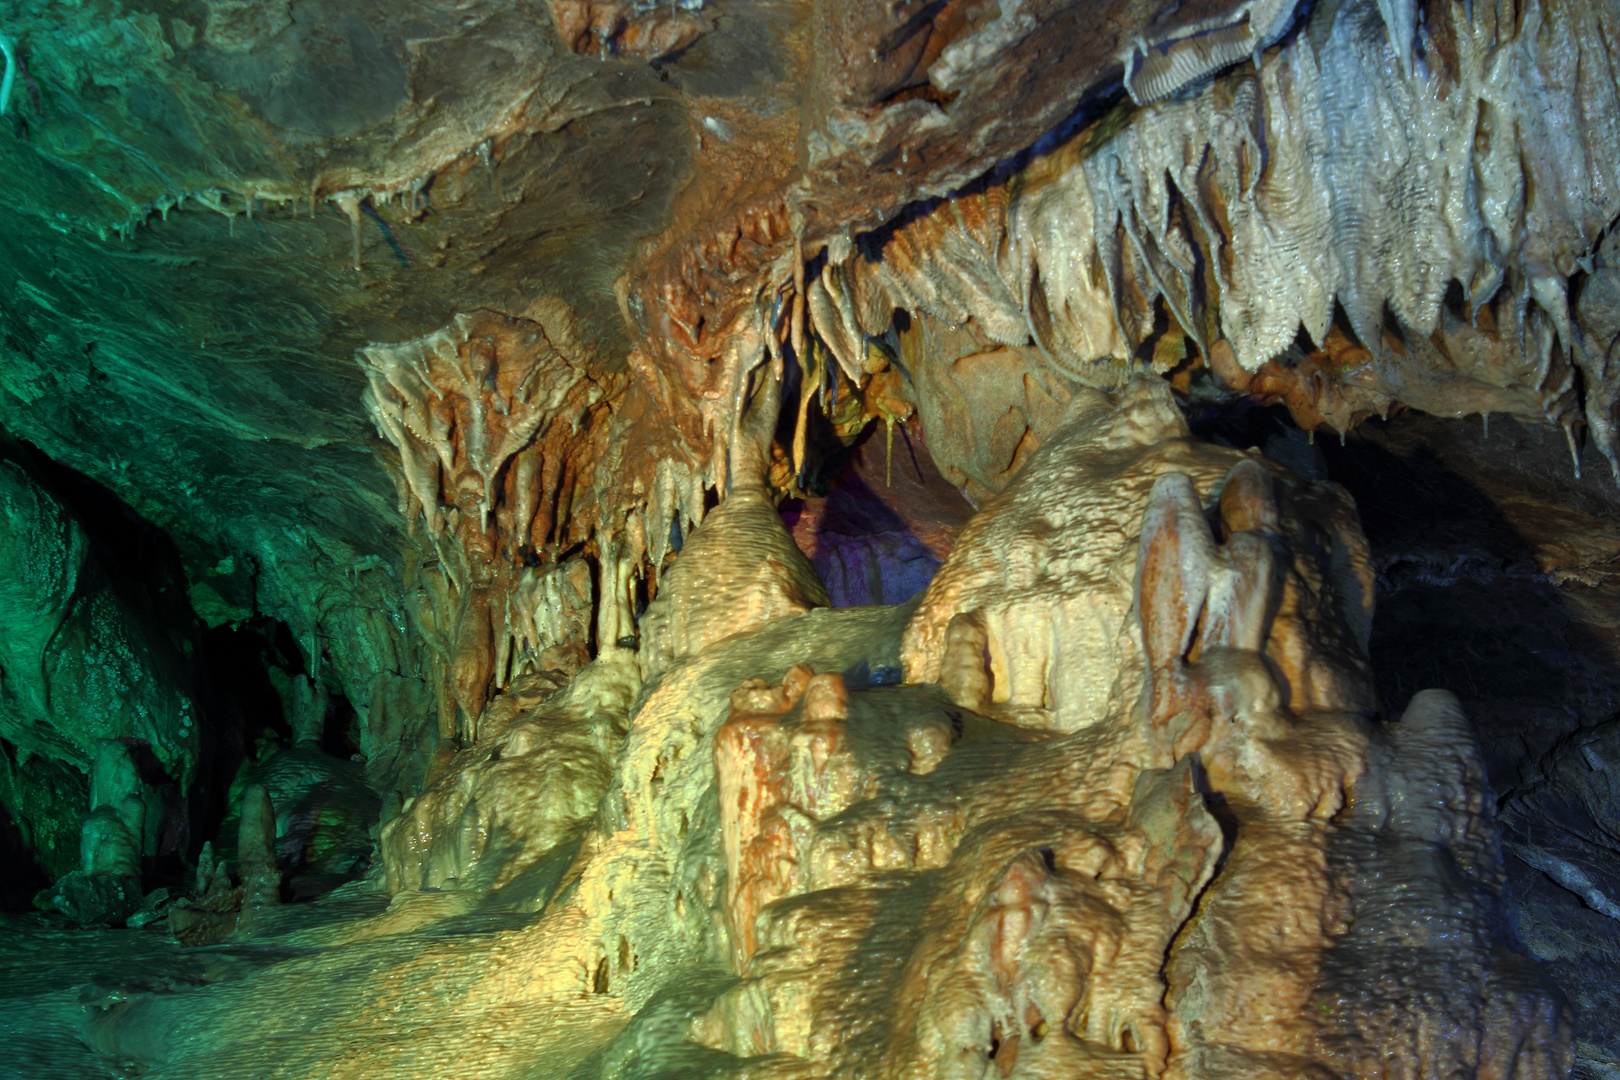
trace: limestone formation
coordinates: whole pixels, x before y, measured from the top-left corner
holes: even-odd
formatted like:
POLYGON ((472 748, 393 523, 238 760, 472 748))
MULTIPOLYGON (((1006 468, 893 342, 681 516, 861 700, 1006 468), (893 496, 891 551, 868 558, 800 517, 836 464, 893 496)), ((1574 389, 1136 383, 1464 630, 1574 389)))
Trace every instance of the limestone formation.
POLYGON ((650 604, 641 622, 641 667, 644 678, 664 672, 674 661, 697 653, 717 641, 786 614, 801 612, 829 603, 825 588, 807 559, 794 544, 765 493, 755 485, 740 485, 693 533, 682 555, 665 577, 658 597, 650 604))
POLYGON ((118 740, 98 740, 91 776, 91 815, 85 826, 82 850, 82 871, 87 874, 110 874, 139 877, 143 844, 146 807, 140 796, 140 779, 126 746, 118 740))
MULTIPOLYGON (((897 229, 878 254, 867 247, 816 283, 847 297, 821 306, 829 343, 884 331, 895 307, 955 322, 954 312, 970 311, 993 348, 1036 346, 1048 367, 1093 386, 1116 386, 1129 374, 1118 361, 1139 354, 1159 371, 1182 362, 1179 342, 1154 343, 1162 312, 1232 384, 1279 396, 1305 425, 1344 430, 1399 403, 1437 413, 1498 412, 1588 427, 1620 477, 1611 425, 1617 394, 1606 351, 1577 333, 1568 290, 1587 272, 1617 208, 1620 184, 1611 159, 1588 149, 1615 137, 1620 100, 1607 59, 1617 29, 1605 5, 1435 10, 1427 58, 1414 69, 1381 3, 1339 5, 1252 69, 1240 69, 1181 99, 1158 102, 1121 118, 1115 135, 1077 138, 1013 179, 897 229), (1300 330, 1334 361, 1312 365, 1292 348, 1300 330), (1334 345, 1335 304, 1359 344, 1334 345)), ((1129 81, 1139 102, 1168 94, 1136 90, 1144 55, 1164 56, 1161 46, 1133 53, 1129 81)), ((1249 39, 1243 55, 1266 47, 1249 39)))
POLYGON ((0 1071, 31 1077, 899 1080, 1073 1077, 1145 1080, 1600 1080, 1620 1073, 1620 726, 1620 77, 1620 18, 1613 0, 772 0, 476 0, 18 4, 0 12, 0 162, 11 185, 0 262, 0 1071))
POLYGON ((194 706, 162 643, 91 566, 84 529, 65 505, 15 463, 0 460, 0 602, 6 631, 0 638, 0 732, 13 745, 91 769, 107 740, 138 738, 178 774, 185 775, 199 744, 194 706))
POLYGON ((389 891, 460 887, 470 889, 504 888, 572 841, 591 818, 611 776, 611 758, 622 740, 638 680, 631 655, 615 649, 580 672, 559 695, 517 682, 487 720, 485 737, 475 746, 449 757, 423 792, 382 828, 381 853, 389 891))
POLYGON ((141 797, 141 782, 126 745, 119 740, 103 739, 97 741, 90 783, 90 812, 80 829, 80 860, 78 868, 58 879, 41 905, 61 912, 77 923, 87 925, 120 923, 136 912, 142 901, 141 876, 146 807, 141 797))
POLYGON ((254 783, 243 791, 240 807, 237 849, 237 867, 242 889, 242 905, 237 927, 239 933, 249 933, 264 909, 280 904, 281 875, 276 865, 276 814, 269 794, 263 786, 254 783))

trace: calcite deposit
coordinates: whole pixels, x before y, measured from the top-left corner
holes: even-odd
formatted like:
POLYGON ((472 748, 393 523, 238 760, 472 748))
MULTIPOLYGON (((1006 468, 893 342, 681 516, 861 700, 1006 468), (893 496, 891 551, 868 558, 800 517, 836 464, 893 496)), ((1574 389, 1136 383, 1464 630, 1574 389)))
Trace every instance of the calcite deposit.
POLYGON ((432 0, 21 3, 0 12, 0 162, 13 182, 0 266, 0 1072, 26 1077, 303 1078, 1105 1078, 1125 1080, 1598 1080, 1620 1073, 1620 877, 1615 874, 1620 697, 1620 239, 1620 15, 1608 0, 1102 0, 767 0, 432 0))

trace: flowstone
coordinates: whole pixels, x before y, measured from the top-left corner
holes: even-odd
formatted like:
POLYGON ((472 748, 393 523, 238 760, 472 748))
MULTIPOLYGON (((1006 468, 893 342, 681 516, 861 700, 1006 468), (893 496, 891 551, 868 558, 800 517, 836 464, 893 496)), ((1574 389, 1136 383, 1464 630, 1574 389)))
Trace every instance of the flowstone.
MULTIPOLYGON (((1562 1077, 1570 1066, 1570 1031, 1564 1007, 1507 932, 1491 796, 1460 709, 1446 692, 1421 693, 1394 724, 1373 716, 1366 648, 1370 600, 1364 544, 1344 493, 1247 454, 1193 441, 1160 380, 1139 379, 1116 394, 1081 394, 1017 479, 972 521, 926 594, 898 608, 813 609, 757 620, 757 603, 727 590, 670 592, 673 617, 756 624, 677 659, 636 692, 637 664, 626 650, 609 650, 555 698, 516 696, 384 832, 389 910, 318 936, 327 952, 177 1001, 138 995, 94 1020, 93 1040, 175 1075, 349 1075, 339 1062, 361 1044, 367 1076, 411 1076, 452 1065, 493 1075, 656 1076, 694 1071, 750 1077, 1149 1076, 1191 1080, 1346 1075, 1562 1077), (257 1057, 282 1021, 242 1012, 246 1000, 311 1000, 326 1006, 302 1031, 297 1063, 257 1057), (537 1025, 561 1035, 549 1057, 516 1037, 537 1025), (451 929, 507 911, 474 947, 451 929), (196 1041, 167 1037, 184 1018, 196 1041)), ((756 527, 714 514, 710 543, 748 545, 756 527)))

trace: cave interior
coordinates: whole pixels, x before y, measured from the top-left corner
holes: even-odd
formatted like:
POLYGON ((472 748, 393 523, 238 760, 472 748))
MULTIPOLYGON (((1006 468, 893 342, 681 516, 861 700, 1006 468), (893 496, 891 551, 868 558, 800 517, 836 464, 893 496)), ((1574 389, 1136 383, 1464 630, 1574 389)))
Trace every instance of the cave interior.
POLYGON ((1059 1077, 1124 1080, 1620 1080, 1620 155, 1620 7, 1608 0, 12 0, 0 6, 0 163, 12 185, 0 254, 0 1077, 602 1080, 1059 1077))

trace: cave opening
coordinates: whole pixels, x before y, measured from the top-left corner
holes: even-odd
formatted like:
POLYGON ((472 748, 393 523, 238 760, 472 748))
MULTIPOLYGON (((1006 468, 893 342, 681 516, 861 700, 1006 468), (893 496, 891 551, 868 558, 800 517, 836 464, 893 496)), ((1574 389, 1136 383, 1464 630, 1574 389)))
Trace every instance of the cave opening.
MULTIPOLYGON (((193 609, 182 545, 103 484, 19 440, 9 439, 4 458, 71 535, 83 537, 81 562, 61 601, 63 623, 49 643, 66 639, 65 647, 118 649, 139 662, 129 686, 160 683, 182 699, 180 730, 196 739, 179 761, 165 754, 159 729, 121 737, 146 813, 139 868, 142 891, 167 890, 178 896, 191 887, 202 846, 212 839, 225 855, 236 846, 220 830, 237 815, 231 797, 246 766, 295 741, 286 701, 292 680, 307 675, 305 654, 287 623, 245 609, 241 618, 209 624, 193 609), (79 612, 90 613, 89 641, 71 636, 79 612), (107 622, 116 627, 112 642, 94 636, 107 622)), ((88 767, 63 766, 28 746, 27 728, 5 743, 5 840, 18 872, 9 876, 3 900, 8 911, 34 908, 51 883, 79 863, 75 836, 89 808, 88 767)), ((341 693, 327 694, 318 746, 324 754, 346 760, 359 753, 359 729, 354 709, 341 693)), ((74 696, 80 685, 52 686, 50 722, 92 744, 100 737, 106 714, 74 696)), ((13 515, 12 528, 42 525, 13 515)), ((85 668, 94 685, 96 668, 85 668)))

